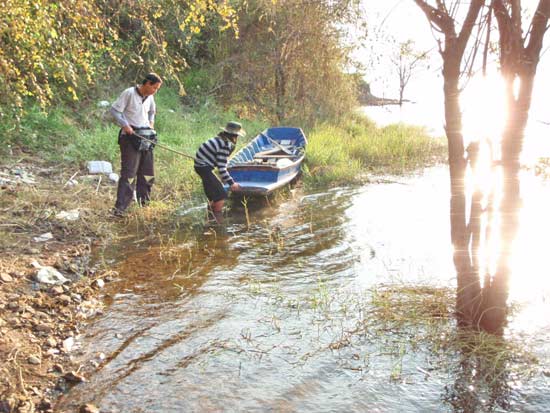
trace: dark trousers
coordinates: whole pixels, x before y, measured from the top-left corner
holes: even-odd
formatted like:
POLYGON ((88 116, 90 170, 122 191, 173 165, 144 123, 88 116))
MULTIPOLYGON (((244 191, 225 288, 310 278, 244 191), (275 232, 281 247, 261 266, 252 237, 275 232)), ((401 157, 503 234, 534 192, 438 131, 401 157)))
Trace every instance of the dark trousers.
POLYGON ((195 166, 195 172, 201 177, 205 194, 208 200, 212 202, 217 202, 227 198, 227 193, 224 188, 220 180, 215 176, 213 172, 213 168, 208 166, 203 166, 199 167, 195 166))
POLYGON ((117 192, 117 199, 115 204, 115 208, 120 211, 126 210, 130 205, 134 197, 135 190, 138 203, 141 207, 149 202, 150 198, 151 189, 154 182, 154 164, 153 151, 137 151, 126 135, 120 135, 119 140, 121 155, 121 169, 117 192))

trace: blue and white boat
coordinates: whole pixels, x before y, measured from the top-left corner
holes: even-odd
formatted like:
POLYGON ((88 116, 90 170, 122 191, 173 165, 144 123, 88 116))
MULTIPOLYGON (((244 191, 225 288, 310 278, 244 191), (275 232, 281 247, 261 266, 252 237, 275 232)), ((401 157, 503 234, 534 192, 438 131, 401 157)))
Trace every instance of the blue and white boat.
POLYGON ((228 163, 228 170, 235 181, 241 185, 242 190, 236 194, 249 195, 266 195, 286 185, 296 178, 300 172, 301 165, 304 159, 307 140, 301 128, 292 127, 273 127, 263 131, 235 154, 228 163))

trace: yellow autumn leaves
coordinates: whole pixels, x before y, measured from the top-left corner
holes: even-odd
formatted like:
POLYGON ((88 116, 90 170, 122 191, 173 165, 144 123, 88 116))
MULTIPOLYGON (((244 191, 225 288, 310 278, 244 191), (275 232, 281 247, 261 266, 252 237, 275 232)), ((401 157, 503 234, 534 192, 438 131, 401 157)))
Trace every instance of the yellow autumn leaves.
POLYGON ((154 2, 139 0, 124 0, 113 2, 106 0, 75 0, 60 2, 49 0, 2 0, 2 9, 9 11, 0 17, 0 80, 6 89, 0 97, 0 114, 21 109, 26 99, 31 99, 46 109, 56 99, 78 100, 91 83, 104 81, 114 73, 120 76, 130 62, 136 66, 133 70, 137 73, 153 69, 162 71, 164 76, 178 76, 185 67, 185 57, 181 48, 200 32, 214 17, 225 28, 236 27, 236 15, 228 1, 200 0, 159 0, 154 2))

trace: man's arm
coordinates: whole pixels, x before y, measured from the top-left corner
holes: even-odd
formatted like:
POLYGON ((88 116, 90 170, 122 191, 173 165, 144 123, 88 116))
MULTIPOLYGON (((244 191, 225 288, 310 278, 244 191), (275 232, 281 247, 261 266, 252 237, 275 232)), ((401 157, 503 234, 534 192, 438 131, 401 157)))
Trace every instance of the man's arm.
POLYGON ((110 112, 114 118, 116 123, 119 125, 126 134, 133 134, 134 132, 129 123, 125 117, 123 113, 117 110, 113 107, 111 107, 110 112))
POLYGON ((148 120, 151 128, 154 128, 154 123, 156 111, 156 105, 154 100, 151 96, 151 104, 149 108, 148 115, 148 120))
POLYGON ((116 123, 120 126, 125 133, 130 135, 134 133, 134 131, 126 118, 123 113, 128 103, 129 97, 128 89, 121 93, 121 94, 111 107, 110 112, 114 118, 116 123))

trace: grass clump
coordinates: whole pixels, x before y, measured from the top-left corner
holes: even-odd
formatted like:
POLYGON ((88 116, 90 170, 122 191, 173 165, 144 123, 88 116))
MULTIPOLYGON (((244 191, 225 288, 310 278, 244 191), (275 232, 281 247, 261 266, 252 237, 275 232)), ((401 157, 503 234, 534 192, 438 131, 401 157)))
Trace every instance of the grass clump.
POLYGON ((307 183, 313 186, 326 184, 335 185, 350 183, 359 183, 367 181, 367 173, 390 173, 397 174, 411 171, 419 167, 443 161, 446 153, 446 144, 444 139, 430 137, 423 128, 398 124, 379 128, 364 116, 355 115, 343 120, 340 125, 322 124, 309 131, 305 174, 307 183))
POLYGON ((428 376, 440 372, 447 374, 451 371, 455 376, 455 388, 449 392, 447 402, 463 407, 467 405, 475 406, 470 412, 488 406, 502 405, 501 400, 484 400, 483 394, 500 393, 495 390, 507 385, 511 376, 518 382, 532 378, 539 368, 539 362, 521 337, 510 336, 506 337, 488 333, 478 329, 461 327, 457 324, 454 310, 456 302, 456 293, 454 289, 428 286, 382 285, 372 288, 366 292, 360 306, 363 316, 349 333, 348 342, 356 342, 362 336, 367 342, 378 343, 382 346, 384 354, 391 356, 398 367, 391 372, 390 379, 394 381, 401 381, 416 370, 428 376), (412 354, 423 352, 427 360, 424 368, 419 367, 412 354), (479 390, 480 397, 468 399, 470 386, 479 390))

